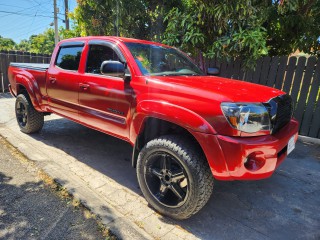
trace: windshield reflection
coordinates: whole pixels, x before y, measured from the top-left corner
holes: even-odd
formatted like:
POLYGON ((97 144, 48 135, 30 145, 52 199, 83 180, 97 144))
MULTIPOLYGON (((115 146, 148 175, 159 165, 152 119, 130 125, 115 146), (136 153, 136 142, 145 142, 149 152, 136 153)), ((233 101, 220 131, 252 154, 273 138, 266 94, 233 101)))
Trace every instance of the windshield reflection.
POLYGON ((187 57, 176 49, 167 47, 154 45, 150 44, 132 43, 126 43, 126 45, 129 49, 135 60, 140 70, 143 75, 152 76, 186 76, 190 75, 191 76, 204 75, 204 73, 187 57))

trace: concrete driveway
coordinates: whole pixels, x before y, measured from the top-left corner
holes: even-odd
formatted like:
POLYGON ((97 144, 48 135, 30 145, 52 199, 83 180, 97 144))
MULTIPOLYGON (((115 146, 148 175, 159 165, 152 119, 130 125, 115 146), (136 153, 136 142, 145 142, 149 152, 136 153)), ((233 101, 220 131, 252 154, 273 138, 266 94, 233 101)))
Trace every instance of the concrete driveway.
MULTIPOLYGON (((127 143, 112 137, 85 127, 54 115, 46 117, 44 127, 40 134, 27 135, 20 132, 15 121, 14 112, 14 99, 5 97, 9 95, 1 95, 0 100, 0 134, 51 175, 61 182, 83 201, 91 202, 100 199, 104 200, 104 206, 99 208, 92 208, 104 218, 116 211, 135 231, 147 238, 176 239, 191 239, 195 238, 206 239, 320 239, 320 145, 299 141, 294 150, 271 178, 258 181, 228 182, 216 181, 213 194, 207 205, 196 215, 189 220, 181 221, 175 221, 162 217, 149 208, 142 196, 137 181, 135 171, 131 166, 131 146, 127 143), (80 190, 84 188, 91 190, 89 195, 80 190), (86 184, 79 184, 82 180, 86 184), (101 212, 105 207, 107 211, 101 212), (81 180, 71 181, 76 178, 81 180)), ((118 222, 116 218, 110 218, 109 225, 114 228, 117 234, 117 228, 124 222, 118 222)))

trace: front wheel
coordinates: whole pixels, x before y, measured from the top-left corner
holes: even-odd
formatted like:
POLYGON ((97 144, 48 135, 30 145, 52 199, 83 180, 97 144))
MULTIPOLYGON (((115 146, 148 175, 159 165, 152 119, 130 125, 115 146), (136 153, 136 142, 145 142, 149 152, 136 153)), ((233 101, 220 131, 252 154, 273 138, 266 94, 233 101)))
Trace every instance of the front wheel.
POLYGON ((21 131, 25 133, 34 133, 39 131, 42 129, 44 122, 44 117, 43 113, 36 111, 32 104, 31 100, 30 100, 29 96, 28 96, 24 94, 19 94, 16 99, 15 107, 16 117, 19 126, 21 131))
POLYGON ((164 215, 177 219, 185 219, 190 217, 199 211, 207 202, 212 194, 213 186, 213 178, 207 162, 200 149, 194 146, 195 144, 182 138, 181 136, 169 135, 171 136, 162 136, 147 143, 141 151, 138 158, 137 167, 137 175, 139 184, 144 196, 149 203, 155 210, 164 215))

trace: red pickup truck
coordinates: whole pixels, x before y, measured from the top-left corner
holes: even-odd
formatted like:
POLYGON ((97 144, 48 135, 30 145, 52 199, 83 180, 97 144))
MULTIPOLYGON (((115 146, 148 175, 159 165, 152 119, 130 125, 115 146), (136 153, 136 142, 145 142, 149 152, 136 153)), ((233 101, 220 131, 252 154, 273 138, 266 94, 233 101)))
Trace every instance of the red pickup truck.
POLYGON ((9 69, 10 91, 16 98, 15 108, 17 121, 22 132, 27 133, 39 132, 44 124, 44 116, 52 112, 89 127, 122 139, 133 145, 132 164, 136 168, 138 181, 144 196, 153 208, 162 214, 178 219, 188 218, 200 210, 209 199, 213 189, 213 180, 255 180, 269 177, 294 148, 297 138, 298 122, 292 118, 293 107, 291 97, 280 90, 236 80, 227 79, 215 76, 217 69, 208 69, 208 75, 200 70, 187 55, 177 49, 158 43, 140 40, 116 37, 84 37, 61 41, 54 50, 50 64, 11 63, 9 69))

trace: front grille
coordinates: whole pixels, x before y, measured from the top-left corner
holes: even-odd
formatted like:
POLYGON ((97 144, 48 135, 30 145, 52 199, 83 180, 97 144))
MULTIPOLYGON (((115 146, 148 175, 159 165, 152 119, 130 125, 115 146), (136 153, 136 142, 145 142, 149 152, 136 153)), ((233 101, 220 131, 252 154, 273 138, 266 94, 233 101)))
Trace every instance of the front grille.
POLYGON ((273 98, 267 103, 269 106, 269 112, 271 116, 271 121, 273 128, 272 132, 273 134, 277 132, 289 122, 292 116, 293 110, 293 105, 291 97, 287 94, 273 98))

